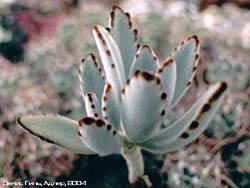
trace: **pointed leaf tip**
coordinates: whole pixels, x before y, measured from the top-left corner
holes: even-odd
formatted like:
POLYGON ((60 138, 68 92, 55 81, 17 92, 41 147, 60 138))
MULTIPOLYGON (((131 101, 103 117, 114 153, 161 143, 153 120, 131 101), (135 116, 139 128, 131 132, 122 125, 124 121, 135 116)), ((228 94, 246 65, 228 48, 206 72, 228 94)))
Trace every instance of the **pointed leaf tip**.
POLYGON ((152 137, 142 144, 142 147, 147 150, 158 153, 164 153, 169 151, 176 150, 186 145, 199 136, 206 128, 209 124, 219 107, 224 97, 221 95, 226 92, 227 85, 225 82, 221 82, 214 85, 210 87, 208 91, 202 95, 184 115, 179 119, 166 128, 162 130, 156 135, 152 137))
POLYGON ((95 152, 94 152, 87 147, 79 138, 77 129, 79 124, 75 121, 62 116, 56 115, 26 115, 28 116, 17 117, 16 120, 17 124, 19 125, 31 134, 39 138, 44 141, 48 142, 67 149, 76 153, 89 154, 95 154, 95 152))

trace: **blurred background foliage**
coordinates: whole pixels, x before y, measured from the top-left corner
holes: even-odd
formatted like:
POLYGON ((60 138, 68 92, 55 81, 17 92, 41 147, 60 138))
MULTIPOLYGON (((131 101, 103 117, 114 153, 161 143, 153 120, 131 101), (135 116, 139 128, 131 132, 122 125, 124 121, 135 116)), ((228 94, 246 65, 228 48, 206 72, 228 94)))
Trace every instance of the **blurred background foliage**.
POLYGON ((239 187, 246 188, 250 187, 250 99, 250 2, 246 0, 160 0, 156 1, 142 0, 111 0, 107 1, 73 0, 52 1, 48 0, 0 0, 0 181, 19 181, 28 179, 33 181, 54 180, 61 176, 69 177, 77 166, 73 167, 82 156, 73 154, 40 141, 28 134, 14 123, 15 116, 28 113, 57 113, 78 119, 85 113, 80 96, 77 76, 80 59, 90 52, 97 53, 91 30, 94 24, 107 24, 107 18, 112 5, 117 4, 130 13, 140 36, 139 42, 150 44, 163 62, 180 41, 192 34, 198 35, 201 41, 201 57, 199 69, 191 90, 176 108, 174 113, 169 115, 169 121, 173 121, 180 114, 206 89, 209 84, 221 80, 226 80, 229 85, 229 90, 219 112, 207 130, 193 143, 182 150, 159 156, 153 156, 153 160, 162 162, 156 167, 163 177, 160 187, 202 187, 206 188, 239 187))

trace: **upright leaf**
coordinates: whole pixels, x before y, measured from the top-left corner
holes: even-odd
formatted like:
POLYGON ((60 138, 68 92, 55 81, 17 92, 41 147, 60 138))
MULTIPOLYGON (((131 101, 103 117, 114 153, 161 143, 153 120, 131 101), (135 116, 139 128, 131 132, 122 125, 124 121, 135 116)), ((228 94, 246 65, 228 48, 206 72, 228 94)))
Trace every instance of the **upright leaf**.
POLYGON ((172 101, 172 106, 173 106, 178 103, 178 102, 186 92, 189 88, 191 85, 192 80, 196 71, 199 55, 198 56, 199 50, 199 41, 197 37, 198 36, 193 36, 189 37, 180 43, 173 53, 172 56, 176 63, 177 75, 176 81, 175 92, 174 97, 172 101))
POLYGON ((158 61, 156 56, 152 49, 147 45, 142 45, 139 49, 134 59, 130 70, 130 74, 129 77, 137 70, 151 72, 151 73, 155 73, 158 67, 158 61))
POLYGON ((95 94, 95 93, 88 92, 85 96, 85 108, 88 116, 93 117, 102 117, 100 103, 97 98, 95 94))
POLYGON ((118 93, 119 93, 122 87, 124 86, 125 82, 125 74, 121 56, 119 48, 110 34, 106 29, 99 25, 95 25, 93 29, 93 34, 100 54, 105 73, 107 81, 114 87, 115 87, 118 93))
POLYGON ((112 13, 111 11, 109 23, 110 31, 110 32, 117 44, 120 50, 124 67, 125 71, 126 79, 128 79, 128 77, 131 65, 136 52, 137 34, 137 30, 133 30, 132 28, 132 24, 131 19, 129 14, 124 12, 121 8, 117 6, 113 6, 112 13))
POLYGON ((171 104, 174 97, 176 81, 176 65, 175 61, 171 58, 162 63, 158 70, 156 75, 160 77, 163 82, 163 90, 166 94, 167 92, 168 98, 167 103, 166 110, 170 110, 171 104))
POLYGON ((142 142, 154 133, 154 131, 158 128, 160 123, 162 119, 165 115, 164 105, 166 104, 167 97, 166 93, 162 92, 162 85, 161 80, 152 74, 147 72, 136 71, 128 83, 123 91, 122 98, 122 102, 121 115, 124 128, 126 133, 131 141, 138 143, 142 142))
POLYGON ((113 125, 115 129, 119 130, 120 128, 120 101, 117 95, 116 96, 116 92, 109 83, 106 83, 102 99, 102 113, 103 117, 113 125))
POLYGON ((98 63, 94 54, 89 54, 83 59, 82 60, 79 67, 79 72, 80 88, 82 92, 83 99, 88 92, 92 92, 96 94, 97 98, 100 100, 102 96, 104 85, 105 78, 101 68, 98 63))

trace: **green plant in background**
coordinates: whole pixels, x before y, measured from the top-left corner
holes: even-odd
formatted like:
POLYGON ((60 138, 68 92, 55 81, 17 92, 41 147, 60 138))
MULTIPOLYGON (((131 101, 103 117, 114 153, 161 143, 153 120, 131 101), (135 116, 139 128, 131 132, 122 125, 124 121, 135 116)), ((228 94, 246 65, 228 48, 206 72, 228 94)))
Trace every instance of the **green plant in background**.
POLYGON ((192 80, 196 72, 199 59, 199 51, 200 45, 197 36, 191 36, 184 40, 164 62, 160 63, 152 49, 147 44, 137 45, 137 30, 133 29, 129 14, 124 12, 119 7, 114 6, 110 17, 108 29, 99 25, 93 26, 93 33, 102 62, 100 65, 93 54, 87 55, 80 64, 79 72, 80 86, 85 105, 86 116, 77 121, 58 115, 28 115, 17 117, 17 123, 32 134, 50 143, 63 147, 76 153, 87 154, 98 154, 102 156, 109 155, 114 153, 121 154, 127 162, 129 174, 129 182, 134 183, 142 179, 149 188, 152 184, 144 172, 144 164, 141 149, 156 153, 164 153, 178 149, 189 143, 200 135, 209 124, 223 100, 223 94, 227 87, 224 81, 211 86, 177 121, 164 125, 164 129, 160 129, 168 114, 190 88, 192 80))

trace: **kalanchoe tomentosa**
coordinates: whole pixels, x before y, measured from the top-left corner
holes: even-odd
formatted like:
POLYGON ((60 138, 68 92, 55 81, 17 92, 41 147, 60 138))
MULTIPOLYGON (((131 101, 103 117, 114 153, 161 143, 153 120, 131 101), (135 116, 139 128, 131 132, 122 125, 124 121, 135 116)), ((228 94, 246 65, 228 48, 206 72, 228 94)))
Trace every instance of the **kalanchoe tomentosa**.
POLYGON ((100 55, 102 64, 98 63, 94 54, 89 54, 81 61, 79 71, 80 87, 87 115, 77 122, 68 118, 56 115, 28 115, 17 118, 17 123, 28 131, 41 139, 81 154, 97 154, 103 156, 115 153, 121 154, 127 162, 129 173, 129 182, 133 183, 140 179, 144 180, 148 187, 152 186, 149 180, 144 174, 144 166, 141 153, 141 148, 154 153, 163 153, 181 148, 199 136, 208 125, 222 101, 222 95, 228 86, 223 82, 214 85, 204 94, 176 121, 160 129, 161 125, 166 118, 168 113, 178 102, 190 87, 191 83, 196 71, 199 58, 199 41, 196 35, 183 40, 165 62, 159 62, 153 50, 147 45, 137 45, 137 30, 133 29, 129 14, 118 7, 114 6, 110 16, 109 28, 98 25, 93 27, 93 33, 100 55))

